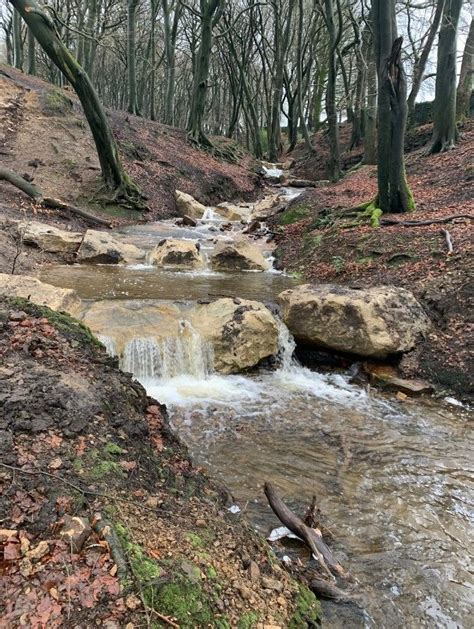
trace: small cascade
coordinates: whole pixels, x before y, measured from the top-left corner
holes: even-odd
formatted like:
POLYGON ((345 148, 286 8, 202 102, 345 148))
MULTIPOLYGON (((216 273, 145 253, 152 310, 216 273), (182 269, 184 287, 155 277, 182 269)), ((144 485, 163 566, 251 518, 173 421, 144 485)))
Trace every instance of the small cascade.
POLYGON ((280 364, 279 371, 284 372, 289 372, 298 367, 298 363, 294 356, 294 352, 296 347, 296 343, 288 328, 280 318, 276 316, 276 320, 278 324, 279 344, 279 352, 280 364))
POLYGON ((98 334, 97 333, 97 338, 102 344, 105 347, 107 354, 114 357, 117 356, 117 350, 115 342, 112 338, 106 335, 98 334))
POLYGON ((213 350, 212 345, 204 340, 188 321, 180 319, 178 336, 159 340, 152 338, 135 338, 127 344, 124 351, 122 363, 122 368, 140 379, 151 379, 156 378, 169 379, 184 375, 188 375, 199 378, 207 378, 213 370, 213 350))

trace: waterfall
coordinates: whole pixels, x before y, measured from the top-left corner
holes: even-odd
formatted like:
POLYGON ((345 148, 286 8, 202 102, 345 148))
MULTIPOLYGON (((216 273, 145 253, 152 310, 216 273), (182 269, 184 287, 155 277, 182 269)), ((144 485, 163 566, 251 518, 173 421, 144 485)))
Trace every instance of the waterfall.
POLYGON ((280 371, 288 372, 298 365, 296 360, 293 356, 296 346, 295 341, 288 328, 280 318, 276 316, 278 326, 279 344, 280 371))
POLYGON ((111 356, 117 356, 117 351, 115 341, 110 337, 106 335, 98 334, 97 333, 97 338, 102 344, 105 348, 107 353, 111 356))
POLYGON ((135 338, 127 344, 123 353, 122 368, 126 371, 133 373, 137 378, 159 378, 168 379, 179 376, 186 375, 202 378, 209 376, 213 369, 213 350, 212 345, 204 340, 188 321, 180 320, 179 325, 178 336, 159 340, 152 338, 135 338))

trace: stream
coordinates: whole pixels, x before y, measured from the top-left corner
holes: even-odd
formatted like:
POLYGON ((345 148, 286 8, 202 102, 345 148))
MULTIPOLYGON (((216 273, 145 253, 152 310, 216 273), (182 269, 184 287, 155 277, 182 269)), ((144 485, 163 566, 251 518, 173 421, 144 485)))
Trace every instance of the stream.
MULTIPOLYGON (((452 629, 472 626, 474 588, 471 543, 474 517, 472 471, 473 466, 472 413, 454 401, 402 400, 354 385, 345 373, 319 373, 299 365, 293 358, 294 342, 283 323, 280 327, 281 364, 276 371, 262 369, 250 375, 220 375, 213 372, 210 350, 194 331, 159 348, 138 338, 122 355, 122 368, 131 371, 153 397, 168 406, 172 425, 188 446, 195 462, 229 486, 239 507, 264 536, 280 524, 267 505, 262 489, 263 481, 271 481, 290 505, 303 513, 314 494, 335 539, 335 551, 356 580, 358 606, 324 603, 323 627, 440 627, 452 629)), ((136 265, 60 266, 44 269, 41 279, 56 286, 74 288, 88 305, 106 300, 113 312, 117 305, 138 309, 154 303, 179 314, 181 324, 186 327, 186 309, 198 302, 225 296, 252 299, 272 305, 280 292, 297 284, 298 280, 273 270, 265 272, 215 273, 207 265, 199 271, 164 271, 146 264, 136 265)), ((128 242, 150 249, 165 237, 198 241, 206 257, 220 239, 233 240, 243 229, 236 221, 228 232, 219 231, 224 222, 210 208, 195 228, 178 227, 171 221, 123 228, 118 234, 128 242)), ((105 327, 100 337, 111 353, 117 351, 109 329, 105 327)), ((263 239, 251 243, 261 245, 264 255, 272 261, 271 245, 263 239)), ((280 553, 295 561, 298 552, 292 543, 280 553)), ((282 190, 289 198, 302 191, 282 190)), ((116 323, 127 327, 126 317, 116 323)))

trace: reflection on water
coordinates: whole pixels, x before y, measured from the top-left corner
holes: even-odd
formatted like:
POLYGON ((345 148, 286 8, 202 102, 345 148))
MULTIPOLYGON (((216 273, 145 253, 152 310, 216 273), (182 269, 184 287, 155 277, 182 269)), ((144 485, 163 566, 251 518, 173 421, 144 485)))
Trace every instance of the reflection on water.
POLYGON ((275 296, 280 292, 297 284, 297 280, 285 275, 276 273, 218 273, 207 270, 196 272, 182 272, 162 271, 155 267, 140 265, 129 267, 114 265, 91 266, 84 265, 58 266, 44 269, 39 279, 55 286, 75 289, 82 299, 149 299, 172 300, 196 300, 238 295, 241 298, 262 301, 274 301, 275 296))
MULTIPOLYGON (((236 376, 197 380, 189 377, 144 383, 150 394, 171 405, 172 422, 198 462, 224 481, 264 533, 278 523, 266 504, 262 490, 264 480, 272 480, 291 503, 307 505, 314 493, 333 531, 340 549, 348 555, 343 561, 360 582, 363 603, 373 627, 469 627, 474 591, 469 544, 474 518, 472 498, 473 447, 467 413, 435 404, 405 403, 374 399, 339 376, 326 376, 296 368, 292 373, 283 371, 249 378, 236 376)), ((359 626, 360 620, 354 619, 344 626, 359 626)))

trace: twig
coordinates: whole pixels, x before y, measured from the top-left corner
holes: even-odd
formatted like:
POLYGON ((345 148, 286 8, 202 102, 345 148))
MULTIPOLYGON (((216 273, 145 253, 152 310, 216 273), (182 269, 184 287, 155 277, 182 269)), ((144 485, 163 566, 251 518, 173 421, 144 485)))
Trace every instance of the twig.
POLYGON ((381 225, 390 226, 421 226, 442 223, 446 223, 456 219, 461 219, 474 220, 474 215, 464 214, 454 214, 446 217, 428 220, 406 220, 402 221, 394 219, 387 218, 383 218, 379 221, 381 225))
POLYGON ((454 251, 451 236, 448 230, 444 229, 441 229, 441 233, 445 236, 446 243, 448 248, 448 255, 452 255, 454 251))

